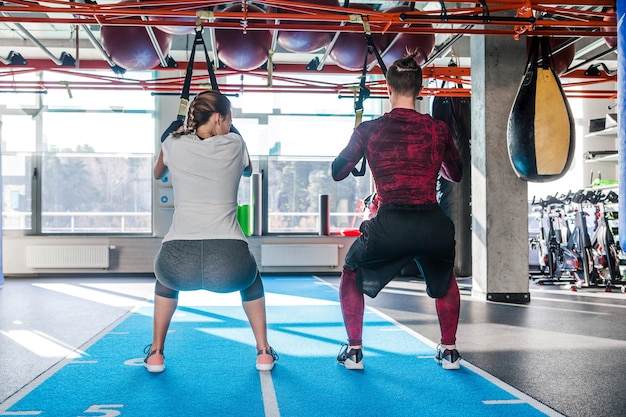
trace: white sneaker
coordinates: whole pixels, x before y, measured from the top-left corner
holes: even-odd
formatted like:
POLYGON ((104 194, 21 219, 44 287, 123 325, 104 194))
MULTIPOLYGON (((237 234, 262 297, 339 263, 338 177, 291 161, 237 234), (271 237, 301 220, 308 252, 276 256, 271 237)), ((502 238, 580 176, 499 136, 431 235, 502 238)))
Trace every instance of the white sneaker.
POLYGON ((440 344, 437 348, 437 352, 434 359, 437 363, 441 365, 443 369, 450 370, 456 370, 460 369, 460 364, 461 356, 457 349, 449 349, 442 347, 440 344))

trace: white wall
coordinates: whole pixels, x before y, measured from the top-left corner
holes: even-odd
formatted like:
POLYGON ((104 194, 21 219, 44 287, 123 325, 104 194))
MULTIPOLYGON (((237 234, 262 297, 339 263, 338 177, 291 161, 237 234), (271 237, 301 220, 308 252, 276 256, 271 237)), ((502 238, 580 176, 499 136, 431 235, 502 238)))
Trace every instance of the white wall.
MULTIPOLYGON (((153 273, 153 262, 161 244, 161 238, 153 237, 111 237, 39 236, 10 236, 4 236, 3 243, 3 271, 5 276, 44 276, 48 274, 72 273, 147 274, 153 273), (110 246, 110 266, 106 269, 34 269, 27 266, 26 254, 28 245, 106 245, 110 246)), ((261 273, 318 273, 322 274, 333 273, 340 273, 347 250, 355 238, 339 236, 252 236, 248 238, 251 251, 255 257, 261 273), (335 267, 325 266, 271 267, 264 267, 261 252, 261 244, 278 244, 276 243, 304 245, 333 244, 338 245, 339 265, 335 267)))

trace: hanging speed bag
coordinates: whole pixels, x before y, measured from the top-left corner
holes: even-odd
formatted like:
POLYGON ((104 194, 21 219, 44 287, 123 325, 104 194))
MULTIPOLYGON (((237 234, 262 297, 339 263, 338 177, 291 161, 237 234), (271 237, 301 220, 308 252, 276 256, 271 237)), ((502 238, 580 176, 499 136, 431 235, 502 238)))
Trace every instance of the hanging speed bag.
POLYGON ((509 116, 507 130, 507 141, 510 161, 517 176, 522 179, 533 182, 544 182, 556 180, 564 175, 570 167, 575 147, 575 135, 574 122, 570 107, 557 75, 550 65, 550 59, 548 38, 542 38, 540 49, 539 38, 535 37, 533 40, 526 69, 509 116), (539 65, 539 48, 543 56, 539 65))

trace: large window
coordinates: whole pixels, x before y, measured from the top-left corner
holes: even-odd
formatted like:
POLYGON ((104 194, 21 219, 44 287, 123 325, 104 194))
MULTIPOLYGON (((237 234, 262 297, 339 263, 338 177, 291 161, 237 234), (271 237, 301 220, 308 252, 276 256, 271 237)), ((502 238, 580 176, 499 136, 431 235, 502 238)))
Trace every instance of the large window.
MULTIPOLYGON (((141 91, 88 91, 71 88, 79 80, 66 73, 31 74, 65 85, 67 89, 56 89, 43 94, 14 94, 19 100, 0 94, 0 116, 2 126, 3 228, 34 234, 151 234, 153 222, 153 190, 152 167, 156 138, 156 97, 141 91)), ((296 233, 315 234, 319 232, 319 195, 329 195, 331 232, 358 227, 362 219, 361 201, 372 192, 371 176, 351 177, 336 183, 331 178, 331 162, 346 145, 355 124, 354 101, 329 94, 268 93, 244 93, 230 97, 233 107, 233 122, 246 141, 257 172, 263 171, 264 232, 272 234, 296 233)), ((381 114, 382 100, 367 99, 362 120, 374 118, 381 114)), ((242 178, 239 196, 239 204, 250 204, 250 178, 242 178)), ((344 77, 344 82, 358 84, 359 78, 355 75, 344 77)), ((142 73, 125 75, 141 79, 142 73)))
POLYGON ((44 153, 42 160, 42 203, 41 228, 43 233, 150 233, 152 229, 152 204, 151 191, 152 157, 147 155, 88 153, 44 153))
POLYGON ((3 230, 31 230, 33 225, 32 220, 32 197, 31 174, 33 172, 32 161, 32 153, 25 153, 5 152, 2 156, 2 188, 3 192, 2 223, 3 230))
MULTIPOLYGON (((329 195, 330 217, 330 230, 337 233, 347 229, 358 228, 363 217, 362 202, 373 190, 369 169, 364 177, 349 177, 340 182, 333 181, 331 174, 331 162, 347 144, 355 125, 354 102, 350 100, 327 94, 259 93, 245 93, 240 96, 230 98, 234 108, 234 123, 246 141, 250 153, 259 158, 259 165, 264 171, 264 184, 266 188, 266 232, 272 234, 315 234, 319 232, 319 195, 329 195)), ((378 99, 365 100, 364 121, 381 115, 382 101, 378 99)))
MULTIPOLYGON (((67 85, 67 89, 52 90, 44 94, 18 95, 22 99, 14 106, 4 105, 0 113, 2 128, 3 227, 35 234, 104 234, 111 233, 134 234, 150 234, 152 230, 152 166, 155 136, 155 99, 150 93, 141 91, 120 92, 103 90, 99 91, 74 90, 71 85, 81 79, 68 73, 31 74, 67 85)), ((131 76, 138 78, 153 75, 137 73, 131 76)))
POLYGON ((340 232, 345 229, 358 228, 362 220, 362 211, 359 203, 371 192, 370 175, 362 177, 350 177, 340 182, 333 181, 330 170, 332 158, 314 157, 270 157, 268 165, 268 233, 319 233, 320 195, 328 195, 330 210, 330 232, 340 232))
MULTIPOLYGON (((33 157, 36 146, 36 124, 31 115, 25 114, 24 109, 11 109, 8 105, 3 107, 2 123, 0 128, 2 135, 2 204, 2 227, 6 230, 31 230, 33 224, 32 219, 32 189, 33 157)), ((0 94, 0 100, 7 100, 11 96, 19 96, 22 101, 17 100, 17 103, 26 103, 35 104, 35 95, 13 94, 0 94)))

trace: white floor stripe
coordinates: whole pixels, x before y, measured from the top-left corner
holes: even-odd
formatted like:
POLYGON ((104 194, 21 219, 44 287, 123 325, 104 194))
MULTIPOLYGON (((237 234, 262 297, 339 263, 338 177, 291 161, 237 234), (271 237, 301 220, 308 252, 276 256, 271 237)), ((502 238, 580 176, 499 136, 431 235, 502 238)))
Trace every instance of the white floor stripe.
MULTIPOLYGON (((555 411, 513 387, 507 384, 503 381, 470 363, 464 360, 461 360, 461 365, 479 375, 490 382, 519 399, 523 403, 527 403, 534 408, 551 417, 566 417, 555 411)), ((407 326, 403 325, 384 313, 371 307, 366 307, 375 312, 381 317, 394 324, 424 343, 436 349, 436 344, 407 326)))
MULTIPOLYGON (((539 300, 571 304, 596 306, 625 309, 626 305, 606 302, 585 301, 566 297, 567 295, 582 297, 611 300, 623 301, 626 297, 622 294, 616 291, 609 293, 604 292, 600 293, 585 293, 582 289, 578 292, 569 292, 538 289, 530 289, 531 295, 531 300, 539 300), (563 296, 563 298, 554 298, 549 296, 557 294, 563 296)), ((419 293, 410 287, 404 286, 404 282, 396 283, 392 283, 381 291, 395 294, 428 297, 425 291, 425 285, 421 285, 419 293)), ((480 298, 476 298, 470 295, 466 295, 461 292, 461 299, 465 301, 484 302, 492 302, 480 298)), ((552 309, 557 309, 548 307, 523 304, 510 304, 511 306, 527 308, 530 307, 552 309)), ((594 312, 582 312, 590 314, 594 312)))
POLYGON ((522 401, 530 405, 550 417, 566 417, 513 387, 505 383, 492 375, 470 363, 462 359, 461 365, 471 370, 490 382, 517 397, 522 401))
MULTIPOLYGON (((523 304, 507 303, 505 306, 517 308, 531 308, 547 310, 553 310, 574 312, 583 314, 587 314, 607 316, 611 314, 605 312, 599 312, 585 311, 574 309, 568 309, 546 306, 539 306, 532 304, 523 304)), ((544 297, 532 297, 531 300, 542 300, 555 301, 565 303, 586 304, 591 305, 622 308, 626 308, 626 306, 610 304, 585 302, 581 301, 543 298, 544 297)), ((393 294, 406 295, 425 298, 430 297, 425 293, 418 293, 411 291, 385 288, 381 292, 393 294)), ((461 299, 464 301, 478 302, 483 303, 494 303, 496 302, 489 301, 468 296, 461 295, 461 299)), ((503 303, 495 303, 497 304, 504 305, 503 303)))
POLYGON ((0 413, 0 416, 25 416, 40 415, 41 411, 7 411, 3 413, 0 413))
POLYGON ((526 403, 522 400, 516 399, 512 400, 483 400, 482 403, 488 405, 498 405, 521 404, 526 403))
MULTIPOLYGON (((0 416, 11 415, 37 415, 42 412, 31 412, 36 414, 6 414, 11 412, 5 411, 18 402, 62 368, 69 363, 73 362, 74 358, 68 357, 60 361, 38 376, 12 396, 0 404, 0 416)), ((91 346, 103 337, 110 331, 122 322, 140 308, 140 306, 136 306, 123 314, 117 319, 97 334, 87 342, 75 350, 85 352, 91 346)))
POLYGON ((626 305, 621 305, 609 303, 594 302, 575 300, 567 300, 558 298, 554 298, 539 296, 531 296, 531 300, 540 300, 557 302, 566 303, 570 303, 582 305, 598 306, 614 308, 619 308, 623 309, 626 308, 626 305))
POLYGON ((264 405, 265 417, 280 417, 280 414, 275 391, 271 374, 271 371, 259 371, 261 386, 262 396, 264 405))
MULTIPOLYGON (((539 402, 508 384, 465 360, 461 360, 461 365, 479 375, 483 378, 519 399, 520 403, 526 403, 550 417, 566 417, 561 414, 539 402)), ((365 308, 393 324, 427 345, 435 349, 437 344, 412 329, 373 307, 367 307, 365 308)), ((391 290, 385 289, 383 291, 392 292, 406 292, 400 290, 391 290)), ((319 277, 314 277, 319 280, 323 280, 319 277)), ((337 287, 329 284, 330 286, 337 289, 337 287)), ((413 292, 412 295, 420 295, 413 292)), ((406 293, 411 293, 407 291, 406 293)))

